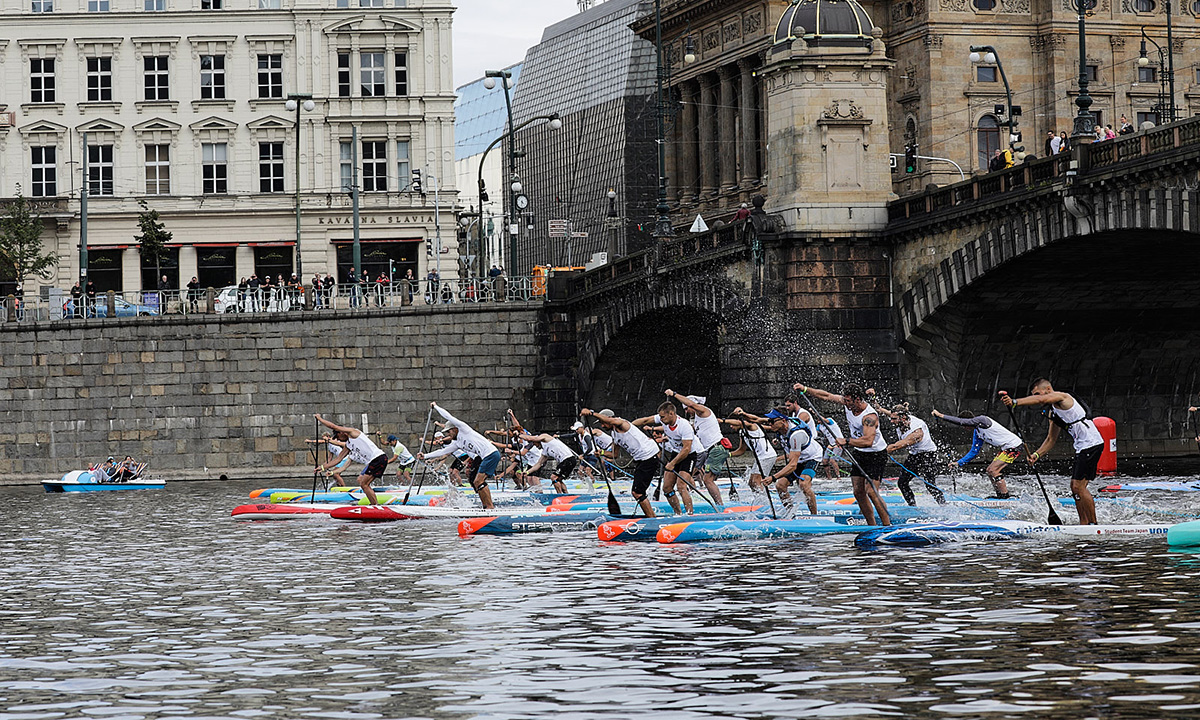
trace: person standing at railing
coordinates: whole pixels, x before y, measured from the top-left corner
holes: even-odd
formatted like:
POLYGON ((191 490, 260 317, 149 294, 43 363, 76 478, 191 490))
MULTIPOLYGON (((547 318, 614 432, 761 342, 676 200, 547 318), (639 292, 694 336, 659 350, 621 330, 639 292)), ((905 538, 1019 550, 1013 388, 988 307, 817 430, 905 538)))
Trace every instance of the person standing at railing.
POLYGON ((242 277, 237 285, 237 308, 238 312, 245 312, 248 288, 248 282, 246 278, 242 277))
POLYGON ((326 273, 322 283, 322 288, 326 306, 333 308, 333 295, 336 284, 336 280, 332 274, 326 273))
POLYGON ((198 300, 200 289, 200 284, 196 275, 187 284, 189 307, 192 313, 198 313, 198 300))
POLYGON ((435 269, 431 269, 427 275, 427 286, 425 294, 425 303, 432 306, 436 301, 438 289, 440 282, 440 275, 435 269))
POLYGON ((413 300, 413 296, 416 289, 417 283, 411 268, 406 270, 402 290, 404 294, 403 301, 406 304, 411 304, 413 300))
POLYGON ((86 298, 85 303, 85 316, 94 318, 95 314, 96 290, 93 281, 89 279, 85 287, 85 294, 86 298))
POLYGON ((385 295, 387 293, 390 280, 385 272, 381 272, 375 280, 375 287, 376 303, 377 307, 383 307, 385 295))
POLYGON ((247 290, 249 301, 249 311, 256 312, 260 311, 260 304, 261 282, 256 274, 252 274, 247 282, 247 290))
POLYGON ((75 317, 83 317, 83 291, 78 280, 70 290, 71 304, 71 314, 75 317))

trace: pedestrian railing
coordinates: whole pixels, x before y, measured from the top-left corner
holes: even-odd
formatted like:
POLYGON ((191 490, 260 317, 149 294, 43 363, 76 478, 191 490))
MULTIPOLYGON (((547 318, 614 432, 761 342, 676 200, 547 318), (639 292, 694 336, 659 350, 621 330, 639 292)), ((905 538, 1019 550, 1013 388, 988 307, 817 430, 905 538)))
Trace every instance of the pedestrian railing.
POLYGON ((10 295, 0 299, 0 322, 39 322, 136 317, 242 314, 272 315, 310 311, 357 310, 413 306, 422 307, 520 302, 540 302, 545 296, 545 282, 536 283, 533 277, 400 281, 392 283, 337 284, 327 287, 275 287, 251 289, 234 286, 196 290, 166 290, 100 293, 93 296, 61 294, 25 297, 10 295))

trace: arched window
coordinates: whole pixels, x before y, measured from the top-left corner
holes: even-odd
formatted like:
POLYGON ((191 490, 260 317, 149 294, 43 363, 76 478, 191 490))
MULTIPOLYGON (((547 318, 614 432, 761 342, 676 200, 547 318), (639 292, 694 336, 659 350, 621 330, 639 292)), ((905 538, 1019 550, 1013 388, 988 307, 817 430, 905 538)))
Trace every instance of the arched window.
POLYGON ((1152 13, 1155 11, 1156 3, 1152 0, 1134 0, 1133 4, 1137 13, 1152 13))
POLYGON ((1000 128, 996 117, 992 115, 984 115, 979 119, 977 129, 978 169, 986 171, 995 151, 1001 149, 1000 138, 1000 128))
POLYGON ((905 130, 905 138, 906 142, 916 142, 917 138, 917 130, 915 120, 911 117, 907 119, 905 130))
POLYGON ((997 4, 997 0, 973 0, 973 5, 977 10, 986 11, 993 11, 997 4))

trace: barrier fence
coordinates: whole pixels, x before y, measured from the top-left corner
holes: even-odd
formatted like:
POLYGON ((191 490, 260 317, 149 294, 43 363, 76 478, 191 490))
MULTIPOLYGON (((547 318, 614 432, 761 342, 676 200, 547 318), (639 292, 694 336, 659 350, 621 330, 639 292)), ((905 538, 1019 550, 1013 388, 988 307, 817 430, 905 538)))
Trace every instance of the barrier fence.
POLYGON ((0 322, 42 322, 81 319, 102 319, 116 317, 142 317, 237 314, 245 313, 269 315, 309 311, 340 310, 365 310, 407 306, 428 307, 451 305, 541 301, 546 292, 544 278, 512 277, 407 281, 389 283, 337 284, 330 287, 275 287, 250 290, 232 286, 221 288, 99 293, 93 297, 62 294, 26 297, 9 295, 0 304, 0 322))

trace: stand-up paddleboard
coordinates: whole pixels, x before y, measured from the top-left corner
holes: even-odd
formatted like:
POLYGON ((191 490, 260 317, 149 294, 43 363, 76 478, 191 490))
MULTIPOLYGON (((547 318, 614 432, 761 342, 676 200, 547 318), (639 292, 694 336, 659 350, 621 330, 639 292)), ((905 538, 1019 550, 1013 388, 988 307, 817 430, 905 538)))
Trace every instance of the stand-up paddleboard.
POLYGON ((570 513, 543 513, 537 516, 523 515, 519 516, 505 515, 463 519, 458 526, 459 535, 463 537, 474 535, 505 535, 535 533, 581 531, 595 529, 598 525, 623 517, 618 515, 611 515, 603 511, 570 513))
POLYGON ((230 516, 245 520, 280 520, 319 517, 329 517, 331 512, 339 506, 328 504, 304 504, 300 503, 282 504, 259 503, 242 505, 233 509, 230 516))
POLYGON ((1118 535, 1127 536, 1167 536, 1170 525, 1152 524, 1130 525, 1048 525, 1019 521, 1002 520, 986 522, 914 523, 871 529, 859 534, 854 543, 860 547, 891 546, 925 546, 936 543, 964 539, 1005 540, 1037 535, 1102 536, 1118 535))
POLYGON ((1175 524, 1170 527, 1167 534, 1168 545, 1172 547, 1191 547, 1200 546, 1200 521, 1191 521, 1175 524))
POLYGON ((1101 492, 1138 491, 1145 490, 1155 490, 1179 492, 1200 492, 1200 481, 1185 482, 1154 481, 1150 482, 1139 482, 1111 484, 1100 489, 1101 492))
POLYGON ((654 542, 659 529, 664 526, 688 521, 723 520, 731 520, 747 516, 746 512, 736 513, 729 511, 723 514, 695 515, 689 516, 673 515, 659 516, 651 518, 641 517, 615 519, 597 526, 597 536, 599 540, 609 542, 654 542))
POLYGON ((502 508, 485 509, 481 508, 459 508, 443 506, 421 506, 395 504, 387 505, 337 507, 329 514, 333 519, 367 522, 381 522, 411 519, 454 519, 501 516, 521 516, 546 517, 545 508, 539 506, 521 510, 502 508))
POLYGON ((656 541, 664 544, 728 540, 782 539, 820 534, 861 532, 866 523, 862 517, 811 515, 787 520, 695 520, 666 524, 659 528, 655 536, 656 541))

